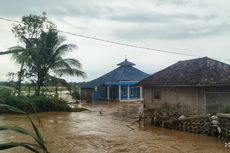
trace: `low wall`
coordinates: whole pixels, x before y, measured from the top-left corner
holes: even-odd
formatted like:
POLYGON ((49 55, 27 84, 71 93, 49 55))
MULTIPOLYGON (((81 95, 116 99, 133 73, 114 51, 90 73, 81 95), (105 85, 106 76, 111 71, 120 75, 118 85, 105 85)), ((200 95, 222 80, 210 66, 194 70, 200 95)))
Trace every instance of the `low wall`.
POLYGON ((218 113, 215 115, 209 116, 211 115, 206 115, 191 117, 183 117, 185 116, 176 117, 172 115, 171 116, 167 115, 160 115, 155 113, 151 113, 153 114, 144 117, 145 119, 148 118, 152 125, 164 128, 181 131, 194 133, 203 135, 219 137, 227 141, 230 140, 230 114, 222 114, 218 113))
POLYGON ((230 114, 227 114, 217 113, 219 124, 219 126, 221 130, 221 137, 225 140, 230 140, 230 114))

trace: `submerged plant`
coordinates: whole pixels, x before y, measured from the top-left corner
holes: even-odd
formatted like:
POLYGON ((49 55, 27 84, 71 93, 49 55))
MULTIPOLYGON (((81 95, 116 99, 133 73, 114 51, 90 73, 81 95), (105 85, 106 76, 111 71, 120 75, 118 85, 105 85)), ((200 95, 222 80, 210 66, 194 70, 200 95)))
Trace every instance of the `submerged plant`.
POLYGON ((29 130, 16 125, 0 125, 0 131, 8 130, 13 131, 17 133, 32 137, 36 142, 36 144, 23 142, 14 142, 4 143, 0 144, 0 150, 4 150, 21 146, 33 152, 38 153, 42 151, 44 153, 49 153, 42 136, 41 135, 37 127, 30 116, 25 112, 15 107, 8 105, 4 104, 0 104, 0 108, 5 108, 13 112, 25 115, 30 122, 33 128, 33 132, 29 130))

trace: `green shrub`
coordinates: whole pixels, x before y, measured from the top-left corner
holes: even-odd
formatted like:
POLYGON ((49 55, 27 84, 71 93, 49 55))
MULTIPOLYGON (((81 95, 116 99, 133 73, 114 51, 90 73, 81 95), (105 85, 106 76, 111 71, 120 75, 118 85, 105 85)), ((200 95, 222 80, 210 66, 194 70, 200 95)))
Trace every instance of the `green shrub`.
POLYGON ((6 88, 0 88, 0 99, 4 99, 10 96, 11 94, 11 90, 6 88))
POLYGON ((8 97, 2 102, 5 104, 16 107, 26 112, 33 112, 32 102, 30 98, 25 97, 21 97, 13 96, 12 95, 8 97))
POLYGON ((42 96, 38 96, 40 97, 32 97, 32 100, 36 107, 37 107, 38 111, 70 111, 71 108, 69 106, 66 101, 55 98, 53 98, 42 96))
MULTIPOLYGON (((5 104, 13 106, 18 108, 28 113, 30 113, 34 112, 33 106, 36 110, 38 111, 36 112, 53 111, 71 111, 71 107, 68 105, 66 101, 51 97, 39 96, 28 97, 22 96, 12 96, 12 95, 2 100, 0 100, 0 104, 5 104)), ((11 113, 7 110, 2 109, 4 108, 0 108, 0 113, 11 113)))

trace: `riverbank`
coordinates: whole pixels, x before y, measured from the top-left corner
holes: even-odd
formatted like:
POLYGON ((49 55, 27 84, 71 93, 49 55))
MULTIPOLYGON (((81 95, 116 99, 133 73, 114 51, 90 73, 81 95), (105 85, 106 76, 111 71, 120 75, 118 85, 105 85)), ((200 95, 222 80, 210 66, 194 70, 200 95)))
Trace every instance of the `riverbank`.
MULTIPOLYGON (((14 96, 10 95, 0 99, 0 104, 6 104, 20 109, 28 113, 40 112, 55 111, 74 112, 80 112, 86 110, 85 108, 73 107, 75 108, 70 107, 66 100, 56 98, 52 96, 29 96, 31 97, 25 96, 14 96)), ((15 113, 9 110, 4 108, 0 108, 0 114, 10 114, 15 113)))

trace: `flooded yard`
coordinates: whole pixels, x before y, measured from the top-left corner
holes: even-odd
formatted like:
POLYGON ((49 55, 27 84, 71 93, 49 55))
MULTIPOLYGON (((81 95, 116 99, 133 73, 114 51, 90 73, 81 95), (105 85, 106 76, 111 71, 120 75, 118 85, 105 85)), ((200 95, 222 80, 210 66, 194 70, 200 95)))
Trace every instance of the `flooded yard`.
MULTIPOLYGON (((105 152, 114 153, 124 152, 135 153, 151 153, 155 152, 166 153, 176 153, 183 152, 196 153, 200 152, 205 153, 219 153, 230 152, 230 148, 224 148, 224 142, 216 138, 209 137, 193 134, 146 126, 137 124, 135 118, 142 109, 142 104, 138 103, 128 103, 102 102, 95 104, 87 104, 82 105, 90 110, 88 111, 78 113, 70 112, 72 113, 64 112, 54 112, 40 113, 39 115, 42 121, 44 130, 43 133, 45 140, 51 153, 107 153, 105 152), (100 110, 102 110, 102 114, 99 114, 100 110)), ((0 122, 9 122, 20 125, 24 127, 30 127, 25 117, 20 115, 0 115, 0 122)), ((0 142, 5 142, 19 140, 28 141, 32 141, 31 139, 11 132, 0 132, 0 142)), ((17 153, 28 152, 22 148, 16 148, 16 149, 1 152, 8 153, 17 153)))

